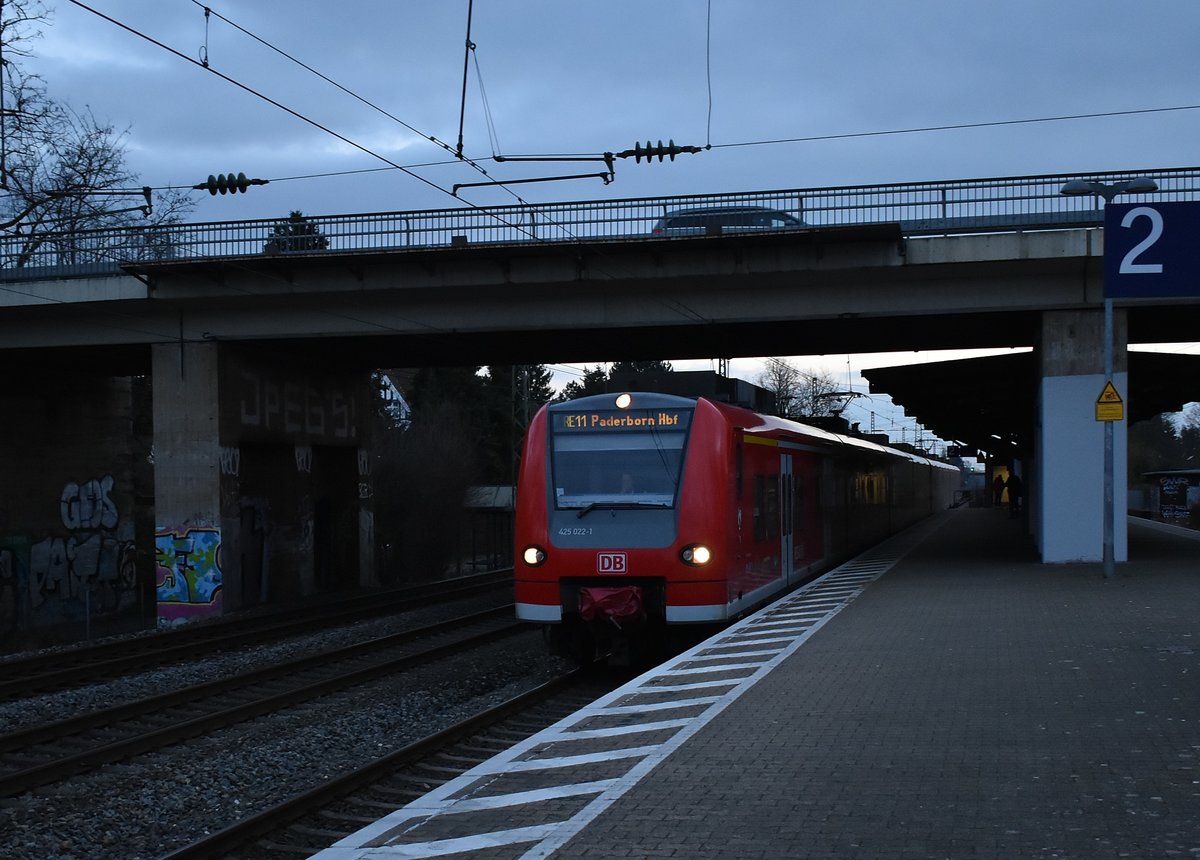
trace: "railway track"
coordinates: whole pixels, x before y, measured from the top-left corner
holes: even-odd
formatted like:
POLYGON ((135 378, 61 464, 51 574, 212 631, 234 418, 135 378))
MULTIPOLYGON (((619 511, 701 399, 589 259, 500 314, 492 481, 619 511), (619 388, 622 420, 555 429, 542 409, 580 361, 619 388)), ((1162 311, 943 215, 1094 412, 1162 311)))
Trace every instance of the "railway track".
POLYGON ((12 796, 114 762, 121 761, 334 692, 406 670, 529 629, 514 619, 513 606, 509 605, 297 659, 285 663, 28 728, 0 736, 0 796, 12 796))
POLYGON ((211 654, 308 633, 390 613, 401 612, 504 588, 511 584, 511 568, 449 580, 445 580, 306 606, 281 609, 270 613, 170 629, 138 637, 50 651, 0 661, 0 702, 36 693, 64 689, 196 658, 198 652, 211 654))
POLYGON ((163 856, 163 860, 195 860, 217 858, 261 859, 307 857, 379 818, 383 811, 400 807, 581 708, 617 686, 621 682, 600 676, 588 669, 576 670, 396 751, 358 769, 341 774, 254 815, 163 856))

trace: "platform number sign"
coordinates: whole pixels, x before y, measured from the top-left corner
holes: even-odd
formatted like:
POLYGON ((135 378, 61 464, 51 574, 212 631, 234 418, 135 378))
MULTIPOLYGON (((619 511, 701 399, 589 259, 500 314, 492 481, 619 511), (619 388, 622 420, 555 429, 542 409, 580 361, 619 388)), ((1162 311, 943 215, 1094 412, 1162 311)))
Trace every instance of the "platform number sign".
POLYGON ((1110 298, 1166 297, 1200 297, 1200 202, 1109 204, 1105 207, 1104 255, 1105 277, 1105 297, 1110 298))

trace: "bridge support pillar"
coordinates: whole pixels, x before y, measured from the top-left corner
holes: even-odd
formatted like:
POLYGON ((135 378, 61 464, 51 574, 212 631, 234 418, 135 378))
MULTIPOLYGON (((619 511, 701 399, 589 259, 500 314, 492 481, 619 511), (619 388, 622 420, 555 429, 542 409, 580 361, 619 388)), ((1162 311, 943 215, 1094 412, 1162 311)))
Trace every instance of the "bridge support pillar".
POLYGON ((212 342, 154 346, 152 359, 158 624, 174 624, 261 604, 284 604, 309 596, 373 583, 375 572, 368 448, 362 434, 369 407, 366 373, 333 373, 298 361, 294 356, 266 353, 234 344, 212 342))
MULTIPOLYGON (((1044 312, 1038 346, 1039 400, 1034 479, 1029 487, 1031 522, 1043 563, 1102 562, 1104 542, 1104 424, 1095 418, 1095 404, 1105 386, 1104 363, 1104 323, 1102 310, 1044 312)), ((1114 422, 1113 466, 1114 526, 1114 560, 1127 561, 1126 422, 1114 422)), ((1113 340, 1113 383, 1123 398, 1128 398, 1126 313, 1118 310, 1114 311, 1113 340)))

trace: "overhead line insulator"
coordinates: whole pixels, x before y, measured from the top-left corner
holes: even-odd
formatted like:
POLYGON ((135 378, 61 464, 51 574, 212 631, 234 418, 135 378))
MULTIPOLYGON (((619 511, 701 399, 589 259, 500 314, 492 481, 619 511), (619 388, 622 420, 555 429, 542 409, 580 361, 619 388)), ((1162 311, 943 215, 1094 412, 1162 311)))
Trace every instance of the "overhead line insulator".
POLYGON ((661 164, 665 156, 673 161, 678 154, 685 153, 695 154, 702 151, 701 147, 696 146, 676 145, 673 140, 669 140, 665 146, 660 139, 655 146, 649 139, 644 148, 640 142, 636 143, 634 148, 617 153, 617 157, 625 158, 632 157, 639 163, 644 156, 648 164, 656 156, 661 164))
POLYGON ((269 180, 256 178, 252 179, 246 177, 244 173, 239 172, 238 174, 220 174, 216 176, 210 174, 206 181, 193 186, 194 190, 208 190, 210 195, 245 192, 250 185, 263 185, 268 184, 269 180))

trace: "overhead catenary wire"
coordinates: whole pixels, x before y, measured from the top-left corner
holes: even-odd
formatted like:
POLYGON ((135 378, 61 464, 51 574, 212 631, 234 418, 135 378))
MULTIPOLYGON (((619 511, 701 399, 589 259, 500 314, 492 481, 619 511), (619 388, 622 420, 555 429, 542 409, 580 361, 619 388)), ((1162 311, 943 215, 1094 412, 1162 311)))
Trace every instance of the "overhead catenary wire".
MULTIPOLYGON (((203 67, 208 68, 207 53, 207 19, 211 14, 248 37, 333 86, 342 92, 426 140, 454 155, 457 163, 464 163, 489 178, 489 182, 471 183, 471 186, 497 186, 502 188, 523 206, 530 204, 509 187, 515 181, 493 180, 479 162, 483 159, 464 156, 463 125, 465 118, 469 61, 474 58, 489 137, 492 144, 492 159, 498 162, 503 160, 498 153, 499 144, 494 121, 484 86, 475 43, 470 39, 471 13, 469 8, 468 19, 458 146, 454 147, 435 136, 420 130, 289 53, 196 0, 190 1, 205 11, 206 27, 203 67)), ((521 182, 550 181, 588 177, 571 176, 521 180, 521 182)), ((456 196, 456 190, 469 184, 460 184, 450 193, 456 196)))
POLYGON ((483 79, 482 71, 480 67, 477 49, 473 48, 471 52, 476 72, 477 83, 479 87, 481 102, 483 106, 487 131, 493 160, 499 154, 501 149, 493 115, 483 79))
MULTIPOLYGON (((708 113, 705 149, 724 149, 791 144, 1008 126, 1199 110, 1200 104, 1179 105, 1114 111, 1098 111, 1072 114, 886 129, 716 143, 711 142, 712 93, 711 78, 711 0, 707 0, 706 21, 706 75, 708 90, 708 113)), ((207 20, 210 14, 262 45, 419 136, 453 154, 456 148, 434 136, 420 130, 282 49, 197 0, 190 1, 205 11, 206 22, 203 66, 207 67, 208 27, 207 20)), ((594 157, 596 153, 528 153, 506 156, 498 155, 499 143, 478 64, 477 52, 470 38, 470 13, 469 9, 466 58, 475 53, 476 68, 492 147, 492 161, 510 161, 550 159, 572 160, 594 157)), ((439 166, 463 162, 487 176, 487 172, 479 163, 485 158, 464 156, 460 151, 454 160, 402 165, 396 165, 388 161, 388 167, 329 172, 271 179, 275 182, 314 178, 325 178, 396 169, 404 171, 422 167, 439 166)), ((521 205, 530 205, 510 189, 506 189, 521 205)), ((191 186, 163 186, 162 189, 180 190, 191 186)), ((485 183, 506 187, 503 179, 485 183)), ((100 15, 82 3, 72 0, 76 5, 100 15)), ((464 66, 464 100, 466 84, 466 60, 464 66)), ((132 28, 124 27, 131 32, 142 35, 132 28)))
MULTIPOLYGON (((503 189, 521 206, 531 205, 511 188, 512 184, 585 178, 602 178, 607 185, 611 178, 611 157, 609 160, 609 175, 597 174, 582 174, 518 180, 491 180, 489 173, 479 163, 482 159, 462 156, 462 128, 460 120, 459 145, 457 153, 449 144, 415 127, 363 97, 284 50, 196 0, 191 2, 205 11, 206 35, 205 59, 207 60, 207 21, 210 13, 248 37, 326 82, 365 105, 396 122, 420 137, 433 143, 455 156, 455 161, 401 166, 361 146, 357 148, 384 161, 390 167, 377 169, 397 169, 408 171, 415 167, 460 163, 465 163, 489 179, 485 182, 456 184, 449 192, 439 186, 434 187, 457 198, 459 189, 464 187, 497 186, 503 189)), ((498 153, 499 143, 494 121, 484 86, 475 44, 470 40, 471 16, 470 6, 468 13, 466 48, 468 57, 474 53, 479 85, 493 150, 492 161, 501 162, 506 159, 498 153)), ((465 116, 465 107, 467 72, 466 61, 464 62, 463 99, 461 118, 465 116)), ((323 174, 323 176, 350 175, 367 171, 358 170, 323 174)), ((555 224, 568 236, 577 239, 571 231, 563 225, 555 224)), ((157 43, 134 29, 126 26, 127 30, 157 43)), ((89 8, 81 3, 75 3, 83 8, 89 8)))
MULTIPOLYGON (((189 63, 213 74, 230 84, 364 153, 442 193, 460 200, 455 193, 424 177, 338 132, 237 80, 169 46, 155 38, 84 3, 80 0, 69 0, 72 4, 189 63)), ((512 223, 495 213, 467 201, 467 206, 492 218, 500 223, 532 238, 536 238, 529 228, 512 223)), ((686 318, 703 321, 708 320, 681 302, 673 302, 667 306, 686 318)), ((505 189, 520 203, 526 206, 530 205, 511 190, 505 189)), ((577 242, 578 238, 562 225, 556 225, 577 242)), ((420 135, 446 147, 430 135, 420 135)), ((485 174, 486 172, 476 165, 472 165, 485 174)), ((493 183, 503 187, 503 182, 493 183)), ((259 39, 247 32, 252 38, 259 39)), ((407 127, 413 128, 398 120, 407 127)))
MULTIPOLYGON (((146 41, 189 63, 204 69, 225 81, 327 134, 442 193, 460 200, 455 193, 422 176, 340 133, 293 109, 240 81, 190 57, 147 34, 78 0, 68 0, 73 4, 146 41)), ((469 207, 488 215, 500 223, 532 238, 536 238, 528 228, 510 222, 498 215, 468 201, 464 201, 469 207)), ((509 189, 505 189, 522 205, 530 205, 509 189)), ((445 147, 444 143, 431 136, 416 132, 422 136, 445 147)), ((568 235, 578 239, 567 228, 557 225, 568 235)), ((485 175, 486 171, 471 162, 467 162, 485 175)), ((496 181, 488 183, 504 187, 504 181, 496 181)), ((321 77, 340 87, 325 76, 321 77)), ((320 75, 309 67, 304 66, 314 73, 320 75)), ((246 32, 258 41, 262 40, 246 32)), ((397 119, 408 128, 413 128, 397 119)))
MULTIPOLYGON (((831 141, 973 129, 1110 118, 1200 110, 1200 104, 1178 105, 1108 111, 1099 111, 1071 114, 962 123, 958 123, 853 132, 828 133, 804 136, 750 140, 707 144, 705 149, 728 149, 831 141)), ((553 153, 554 158, 584 158, 589 153, 553 153)), ((551 157, 546 154, 521 154, 507 157, 513 160, 521 158, 551 157)))
POLYGON ((158 40, 78 0, 68 0, 73 4, 146 41, 189 63, 200 67, 238 88, 358 150, 379 160, 434 189, 449 195, 450 192, 430 180, 411 171, 367 147, 239 81, 211 67, 207 66, 158 40))
MULTIPOLYGON (((206 18, 210 13, 239 32, 319 78, 345 94, 400 125, 422 138, 431 142, 449 152, 454 154, 454 148, 449 144, 413 126, 404 120, 357 93, 286 51, 273 44, 228 18, 204 5, 197 0, 190 1, 205 10, 206 18)), ((458 159, 480 170, 473 159, 458 159)))
POLYGON ((1057 122, 1200 110, 1200 104, 1182 105, 1112 111, 1105 111, 1038 117, 950 124, 870 131, 814 135, 798 137, 757 140, 712 144, 713 149, 776 145, 828 141, 896 135, 915 134, 1057 122))

